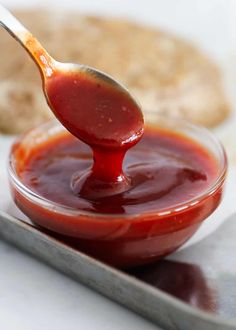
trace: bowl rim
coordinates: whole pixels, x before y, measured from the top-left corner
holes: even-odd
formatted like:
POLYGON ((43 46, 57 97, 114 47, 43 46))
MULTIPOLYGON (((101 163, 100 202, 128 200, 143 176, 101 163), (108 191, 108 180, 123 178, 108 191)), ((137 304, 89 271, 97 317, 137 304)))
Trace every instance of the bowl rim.
MULTIPOLYGON (((81 217, 81 216, 99 219, 127 219, 131 219, 131 220, 139 218, 143 216, 148 219, 149 216, 163 217, 182 212, 190 208, 195 206, 214 193, 223 185, 226 177, 228 164, 226 153, 222 144, 214 134, 203 126, 194 124, 184 119, 177 118, 173 117, 163 116, 156 113, 150 113, 151 115, 161 119, 161 121, 167 121, 172 124, 179 123, 193 130, 197 131, 205 136, 214 143, 218 150, 217 150, 221 164, 219 166, 219 172, 217 176, 210 186, 199 194, 186 202, 175 204, 173 207, 163 208, 159 210, 147 212, 140 212, 136 214, 129 215, 129 214, 96 213, 91 211, 86 211, 73 208, 50 200, 38 194, 23 183, 18 176, 14 164, 14 151, 27 136, 35 131, 55 128, 67 131, 58 121, 54 119, 46 122, 34 128, 29 130, 18 137, 14 142, 10 150, 8 161, 8 175, 10 184, 13 184, 15 189, 17 190, 33 203, 37 204, 46 209, 51 210, 56 213, 68 216, 81 217)), ((158 127, 158 125, 151 122, 149 122, 149 126, 153 126, 158 127)), ((202 145, 205 147, 203 143, 198 144, 202 145)), ((187 136, 187 134, 182 134, 187 136)))

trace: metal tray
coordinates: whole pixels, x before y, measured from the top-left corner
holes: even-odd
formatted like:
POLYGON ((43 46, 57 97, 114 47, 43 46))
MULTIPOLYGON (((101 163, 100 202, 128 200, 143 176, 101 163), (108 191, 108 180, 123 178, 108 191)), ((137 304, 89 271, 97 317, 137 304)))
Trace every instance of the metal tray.
POLYGON ((215 232, 200 242, 174 254, 169 258, 152 265, 140 267, 127 271, 122 271, 106 265, 70 247, 35 227, 25 222, 0 211, 0 237, 38 258, 60 271, 147 318, 165 329, 176 330, 223 330, 236 329, 236 218, 236 214, 231 215, 215 232))

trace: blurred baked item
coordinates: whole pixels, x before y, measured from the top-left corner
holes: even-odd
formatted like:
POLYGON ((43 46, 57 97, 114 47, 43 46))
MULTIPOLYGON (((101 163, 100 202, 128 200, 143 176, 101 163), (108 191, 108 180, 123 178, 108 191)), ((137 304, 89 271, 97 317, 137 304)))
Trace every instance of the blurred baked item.
MULTIPOLYGON (((94 17, 84 17, 76 13, 53 13, 36 10, 38 11, 16 12, 16 16, 31 30, 55 59, 65 62, 83 63, 107 72, 125 84, 141 103, 143 110, 183 117, 200 124, 210 127, 219 124, 227 115, 229 110, 222 87, 219 71, 215 64, 188 42, 162 31, 127 21, 94 17)), ((0 36, 1 57, 0 62, 0 131, 8 133, 17 133, 36 125, 50 117, 51 113, 46 104, 40 85, 40 77, 32 61, 23 49, 1 29, 0 36)))
POLYGON ((17 82, 9 80, 0 83, 0 131, 3 133, 15 133, 22 132, 48 119, 50 114, 50 113, 45 103, 43 94, 39 92, 40 86, 36 86, 26 82, 20 84, 17 80, 17 82))

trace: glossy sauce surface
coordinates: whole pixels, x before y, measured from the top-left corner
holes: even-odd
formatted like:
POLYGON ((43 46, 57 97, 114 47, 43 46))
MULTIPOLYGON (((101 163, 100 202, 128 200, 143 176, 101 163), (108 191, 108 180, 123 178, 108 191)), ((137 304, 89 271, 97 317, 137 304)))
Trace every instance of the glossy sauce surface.
MULTIPOLYGON (((78 171, 82 173, 92 167, 92 153, 89 147, 68 133, 59 134, 35 149, 26 160, 23 168, 19 174, 23 183, 41 196, 59 204, 80 210, 96 213, 133 215, 141 213, 151 213, 174 207, 187 202, 191 200, 207 190, 215 179, 217 174, 218 168, 216 161, 205 149, 193 141, 185 137, 169 131, 147 127, 142 140, 135 146, 127 152, 124 162, 123 169, 130 181, 130 188, 126 191, 111 196, 101 197, 95 200, 82 197, 74 194, 70 185, 72 176, 78 171)), ((117 164, 114 158, 108 164, 115 173, 117 164)))
POLYGON ((142 113, 137 103, 130 97, 128 93, 120 89, 114 85, 109 84, 95 76, 90 76, 85 72, 78 73, 58 71, 54 73, 48 81, 46 85, 48 100, 55 115, 68 130, 75 136, 89 145, 93 147, 107 148, 111 149, 124 148, 126 149, 131 147, 142 137, 144 123, 142 113))

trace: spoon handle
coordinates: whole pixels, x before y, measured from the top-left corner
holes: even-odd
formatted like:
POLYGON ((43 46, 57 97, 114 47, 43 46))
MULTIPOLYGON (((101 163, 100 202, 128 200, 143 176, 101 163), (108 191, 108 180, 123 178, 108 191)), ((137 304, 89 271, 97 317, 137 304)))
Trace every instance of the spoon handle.
POLYGON ((0 25, 2 25, 14 38, 18 39, 18 41, 22 42, 22 45, 24 42, 24 35, 25 35, 30 32, 12 15, 5 7, 0 4, 0 25))
POLYGON ((52 58, 42 46, 39 42, 24 26, 24 25, 19 22, 16 17, 13 16, 5 7, 0 4, 0 25, 17 41, 24 47, 33 59, 38 66, 43 77, 50 77, 54 70, 56 61, 52 58))

